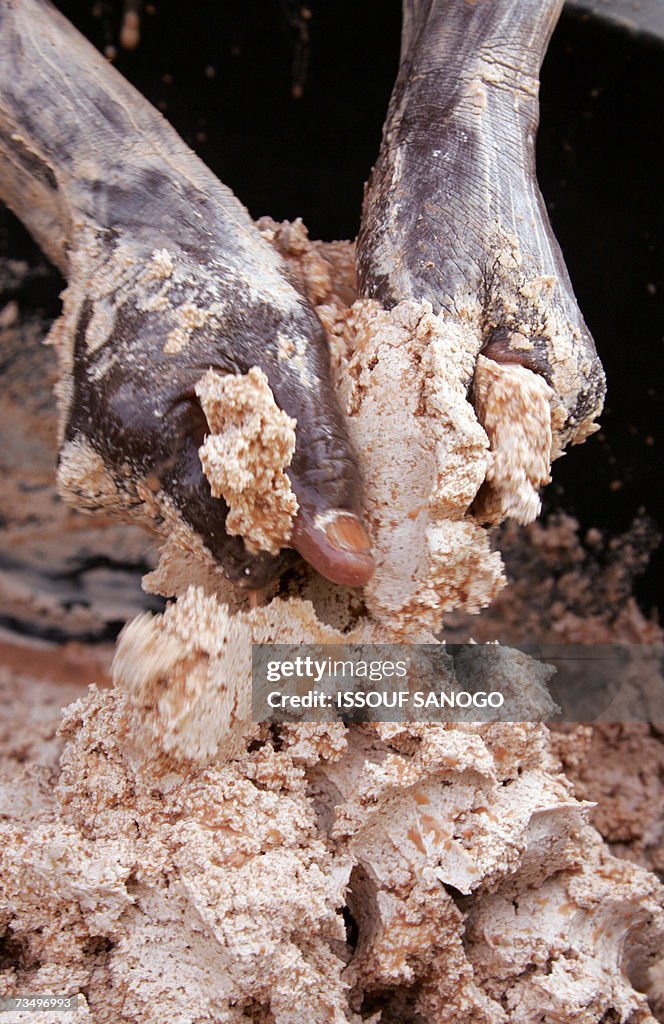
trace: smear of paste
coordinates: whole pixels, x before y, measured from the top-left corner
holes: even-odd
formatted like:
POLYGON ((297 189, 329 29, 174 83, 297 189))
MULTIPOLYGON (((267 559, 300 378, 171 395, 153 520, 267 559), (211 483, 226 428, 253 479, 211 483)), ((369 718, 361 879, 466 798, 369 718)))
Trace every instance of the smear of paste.
POLYGON ((214 497, 223 497, 230 508, 225 525, 228 533, 242 536, 248 550, 253 553, 263 549, 275 555, 290 539, 298 504, 284 469, 290 464, 295 448, 296 421, 276 406, 265 372, 253 366, 246 375, 221 375, 211 370, 197 383, 196 390, 212 432, 198 451, 214 497))

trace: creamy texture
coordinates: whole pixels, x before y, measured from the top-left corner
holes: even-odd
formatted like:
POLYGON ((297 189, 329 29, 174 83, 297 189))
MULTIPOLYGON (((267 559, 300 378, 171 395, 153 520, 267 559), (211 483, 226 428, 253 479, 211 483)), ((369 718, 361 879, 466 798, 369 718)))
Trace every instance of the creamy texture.
MULTIPOLYGON (((91 691, 68 709, 61 731, 65 745, 59 766, 50 748, 33 749, 30 764, 18 764, 5 747, 0 769, 2 860, 0 904, 8 915, 16 956, 2 980, 3 991, 84 989, 96 1024, 152 1024, 201 1018, 226 1022, 360 1022, 359 1007, 387 1010, 385 1020, 410 1021, 414 1013, 448 1024, 490 1022, 529 1024, 539 1013, 568 1024, 601 1021, 609 1013, 650 1021, 645 996, 633 988, 622 968, 637 978, 662 942, 661 885, 642 868, 611 856, 587 820, 592 807, 574 797, 545 727, 534 725, 286 725, 273 730, 255 726, 233 758, 195 765, 146 723, 146 708, 122 687, 91 691), (360 931, 356 950, 348 944, 341 910, 347 905, 360 931)), ((204 628, 197 596, 181 605, 201 623, 197 637, 187 636, 183 649, 211 663, 224 639, 204 628)), ((191 737, 182 704, 165 695, 149 709, 191 737)), ((178 699, 184 695, 176 669, 167 679, 178 699)), ((184 619, 169 625, 172 638, 185 626, 184 619)), ((174 668, 168 650, 159 671, 174 668)), ((519 668, 524 680, 532 669, 525 658, 519 668)), ((263 622, 263 636, 276 627, 263 622)))

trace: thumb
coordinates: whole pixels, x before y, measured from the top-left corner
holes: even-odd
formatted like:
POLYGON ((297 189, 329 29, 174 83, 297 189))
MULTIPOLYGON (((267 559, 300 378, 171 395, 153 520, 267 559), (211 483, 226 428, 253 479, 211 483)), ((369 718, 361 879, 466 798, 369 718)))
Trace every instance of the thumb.
POLYGON ((360 519, 361 480, 356 456, 351 445, 336 398, 331 389, 318 388, 315 395, 308 389, 297 389, 295 393, 277 395, 278 386, 274 393, 279 405, 297 419, 295 454, 288 472, 299 506, 290 543, 320 574, 335 583, 356 586, 364 585, 372 575, 375 565, 369 537, 360 519))

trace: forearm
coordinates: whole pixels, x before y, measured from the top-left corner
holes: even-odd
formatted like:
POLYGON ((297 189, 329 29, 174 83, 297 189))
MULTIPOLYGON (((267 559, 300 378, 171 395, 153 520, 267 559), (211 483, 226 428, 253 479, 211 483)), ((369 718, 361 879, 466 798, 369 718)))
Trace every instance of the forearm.
POLYGON ((382 152, 373 172, 358 242, 358 258, 361 286, 371 294, 380 287, 394 298, 427 293, 417 281, 445 261, 443 306, 475 300, 486 287, 487 267, 480 272, 474 255, 507 244, 505 232, 515 221, 534 225, 534 231, 522 235, 521 258, 532 256, 542 273, 567 279, 563 259, 545 224, 545 213, 535 176, 535 140, 539 117, 539 70, 562 5, 561 0, 405 0, 401 62, 385 123, 382 152), (385 215, 395 192, 401 192, 411 200, 400 205, 398 217, 385 215), (418 253, 417 260, 394 261, 386 253, 410 248, 418 253), (422 241, 421 216, 434 228, 422 241), (393 283, 388 287, 378 283, 384 279, 393 283))
POLYGON ((559 17, 563 0, 450 0, 405 0, 404 7, 400 69, 384 128, 397 140, 420 135, 428 143, 453 120, 459 124, 459 145, 463 147, 476 133, 499 132, 507 146, 532 148, 539 118, 539 73, 551 36, 559 17))
POLYGON ((504 68, 536 79, 552 33, 562 10, 564 0, 436 0, 403 0, 402 60, 407 57, 415 58, 421 65, 444 70, 450 79, 461 77, 469 66, 483 60, 499 60, 504 68))
POLYGON ((66 274, 68 269, 67 251, 76 244, 75 234, 83 222, 102 229, 127 230, 135 237, 159 232, 200 248, 207 231, 230 238, 238 250, 252 249, 250 218, 240 203, 191 152, 164 118, 45 0, 0 0, 0 197, 21 218, 51 260, 66 274))

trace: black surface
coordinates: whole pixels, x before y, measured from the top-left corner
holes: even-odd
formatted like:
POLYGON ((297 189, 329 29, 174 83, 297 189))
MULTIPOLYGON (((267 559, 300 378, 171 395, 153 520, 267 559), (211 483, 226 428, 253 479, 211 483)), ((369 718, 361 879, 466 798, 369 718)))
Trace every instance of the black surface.
MULTIPOLYGON (((664 527, 664 508, 662 482, 664 327, 664 106, 661 102, 664 46, 597 21, 566 16, 557 29, 542 75, 542 114, 538 150, 539 177, 558 239, 563 249, 578 298, 606 370, 608 391, 601 431, 554 466, 555 480, 546 493, 547 504, 566 508, 584 523, 620 533, 642 509, 664 527)), ((636 590, 645 605, 662 604, 661 574, 664 568, 664 548, 660 547, 636 590)))

